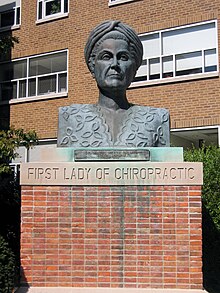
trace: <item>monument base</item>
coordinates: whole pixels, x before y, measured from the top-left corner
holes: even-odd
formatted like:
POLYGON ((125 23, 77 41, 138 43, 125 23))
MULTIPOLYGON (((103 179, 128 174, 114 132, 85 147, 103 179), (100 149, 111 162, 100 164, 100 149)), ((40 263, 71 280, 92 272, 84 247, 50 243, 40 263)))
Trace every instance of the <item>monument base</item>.
MULTIPOLYGON (((24 292, 52 292, 49 288, 40 289, 43 287, 53 287, 53 293, 61 287, 63 292, 84 292, 89 289, 76 289, 80 287, 92 288, 89 292, 99 292, 98 287, 111 288, 111 292, 124 288, 129 292, 133 288, 137 292, 151 287, 150 292, 154 292, 151 288, 165 289, 175 289, 173 292, 186 292, 190 289, 196 289, 198 293, 202 288, 202 241, 201 218, 201 186, 187 186, 80 186, 29 186, 22 186, 21 260, 22 276, 22 286, 31 286, 30 291, 24 288, 24 292), (185 289, 180 291, 176 289, 185 289)), ((171 291, 154 291, 157 292, 169 292, 171 291)))

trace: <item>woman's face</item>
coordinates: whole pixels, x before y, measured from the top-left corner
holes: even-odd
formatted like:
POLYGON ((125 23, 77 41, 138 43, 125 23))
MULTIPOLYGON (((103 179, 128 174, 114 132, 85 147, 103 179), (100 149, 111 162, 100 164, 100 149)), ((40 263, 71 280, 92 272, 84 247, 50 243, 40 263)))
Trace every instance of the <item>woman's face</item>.
POLYGON ((98 85, 100 89, 107 90, 114 90, 125 91, 131 83, 134 77, 136 71, 135 68, 135 62, 130 52, 128 43, 122 39, 114 39, 110 38, 103 41, 99 46, 96 53, 94 68, 94 76, 98 85))

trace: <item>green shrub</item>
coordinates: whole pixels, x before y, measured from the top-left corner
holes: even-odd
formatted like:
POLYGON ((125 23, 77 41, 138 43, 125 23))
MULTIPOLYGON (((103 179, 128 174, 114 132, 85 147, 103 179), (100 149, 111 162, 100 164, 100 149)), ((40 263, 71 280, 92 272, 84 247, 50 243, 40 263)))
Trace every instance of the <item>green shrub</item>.
POLYGON ((3 293, 7 293, 12 292, 13 286, 14 288, 15 270, 15 266, 16 268, 14 254, 10 248, 9 248, 8 244, 2 236, 0 236, 0 292, 3 293))
POLYGON ((202 226, 203 234, 203 284, 206 290, 211 293, 220 293, 220 278, 219 280, 220 272, 220 214, 220 149, 214 146, 204 147, 200 149, 194 149, 185 151, 184 155, 185 161, 203 162, 203 167, 204 181, 202 190, 203 216, 202 226))
POLYGON ((216 228, 220 231, 220 149, 215 146, 210 146, 206 147, 204 145, 201 149, 197 149, 193 148, 192 150, 188 150, 184 152, 184 157, 185 161, 203 162, 203 170, 204 182, 202 192, 203 205, 207 210, 216 228))

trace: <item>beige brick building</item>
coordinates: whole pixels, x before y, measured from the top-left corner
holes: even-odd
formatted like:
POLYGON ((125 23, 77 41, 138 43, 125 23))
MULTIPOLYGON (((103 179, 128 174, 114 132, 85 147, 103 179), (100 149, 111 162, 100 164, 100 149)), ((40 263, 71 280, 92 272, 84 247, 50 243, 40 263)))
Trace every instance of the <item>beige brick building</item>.
POLYGON ((35 129, 42 141, 47 144, 56 143, 58 119, 58 107, 75 103, 93 103, 97 101, 98 91, 95 83, 85 64, 83 52, 88 33, 99 23, 108 19, 118 19, 128 24, 135 29, 140 36, 144 46, 144 60, 135 80, 128 91, 128 98, 131 103, 167 108, 170 112, 172 135, 172 143, 177 146, 194 144, 198 146, 202 142, 219 144, 220 114, 220 93, 218 45, 219 37, 218 22, 220 18, 220 5, 218 0, 209 1, 205 0, 181 1, 171 0, 167 1, 131 0, 68 0, 1 0, 0 5, 0 34, 11 33, 19 38, 19 42, 11 52, 11 62, 3 61, 0 65, 0 117, 1 127, 7 125, 8 120, 11 126, 21 127, 26 130, 35 129))

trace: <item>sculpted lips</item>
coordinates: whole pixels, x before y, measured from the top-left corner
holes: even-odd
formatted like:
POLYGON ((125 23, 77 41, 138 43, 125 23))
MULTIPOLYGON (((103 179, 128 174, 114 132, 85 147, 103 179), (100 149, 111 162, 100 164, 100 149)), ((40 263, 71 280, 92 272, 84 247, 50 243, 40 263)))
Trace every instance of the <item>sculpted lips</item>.
POLYGON ((123 77, 122 74, 118 73, 109 73, 108 72, 107 77, 114 77, 118 79, 121 79, 122 81, 123 77))

